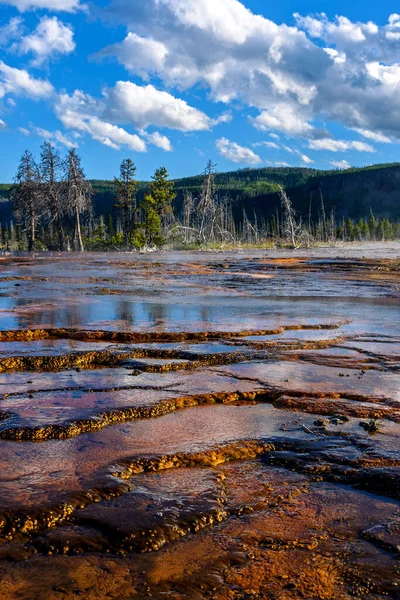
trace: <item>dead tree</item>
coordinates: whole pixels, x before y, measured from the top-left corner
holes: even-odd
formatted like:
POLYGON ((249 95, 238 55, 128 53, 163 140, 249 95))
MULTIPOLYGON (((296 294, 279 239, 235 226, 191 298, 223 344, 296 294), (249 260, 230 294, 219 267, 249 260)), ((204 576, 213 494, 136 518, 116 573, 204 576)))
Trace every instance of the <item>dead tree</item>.
POLYGON ((63 221, 63 217, 66 211, 66 202, 65 187, 62 182, 62 161, 59 152, 51 141, 45 141, 41 147, 41 158, 40 169, 42 180, 42 185, 41 187, 44 205, 48 212, 49 218, 49 227, 51 231, 53 222, 55 225, 59 240, 59 247, 61 251, 66 251, 66 245, 63 221))
POLYGON ((310 244, 310 235, 302 225, 301 221, 298 222, 296 218, 296 213, 289 198, 281 186, 279 190, 283 215, 283 222, 282 227, 283 235, 289 243, 292 248, 296 248, 310 244))
POLYGON ((32 155, 29 151, 25 151, 21 158, 15 180, 15 184, 11 190, 11 197, 13 201, 14 208, 14 212, 18 220, 23 223, 28 236, 28 250, 33 252, 35 245, 37 225, 41 215, 42 204, 40 171, 32 155))
POLYGON ((197 226, 196 228, 203 243, 211 242, 215 241, 214 236, 214 226, 216 205, 215 170, 216 165, 209 159, 204 172, 204 176, 202 188, 196 210, 197 214, 197 226))
POLYGON ((84 250, 81 227, 81 215, 89 213, 92 207, 91 198, 93 194, 93 190, 91 184, 87 181, 81 164, 81 159, 73 148, 68 153, 65 165, 67 184, 68 210, 74 220, 74 243, 75 249, 83 252, 84 250))

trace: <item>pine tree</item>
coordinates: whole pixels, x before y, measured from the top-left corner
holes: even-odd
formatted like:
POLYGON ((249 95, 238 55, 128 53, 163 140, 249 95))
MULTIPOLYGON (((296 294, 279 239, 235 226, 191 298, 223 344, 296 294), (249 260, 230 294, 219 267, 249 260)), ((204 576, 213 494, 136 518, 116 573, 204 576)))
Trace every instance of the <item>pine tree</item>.
POLYGON ((373 214, 372 209, 370 209, 370 217, 368 221, 368 225, 370 234, 370 238, 373 240, 376 240, 378 232, 378 222, 374 215, 373 214))
POLYGON ((393 230, 392 225, 388 219, 384 218, 382 221, 381 225, 382 229, 382 241, 389 241, 393 239, 393 230))
POLYGON ((166 167, 160 167, 155 173, 150 184, 149 189, 150 195, 154 201, 154 207, 159 216, 162 218, 172 213, 172 203, 176 196, 174 189, 174 182, 169 180, 169 176, 166 167))
POLYGON ((136 194, 138 189, 138 185, 135 179, 136 167, 131 159, 124 159, 120 166, 120 177, 113 180, 116 187, 117 207, 122 211, 123 219, 123 223, 124 243, 127 248, 130 244, 133 231, 137 225, 137 213, 136 194))
POLYGON ((354 224, 351 218, 348 218, 345 223, 346 237, 347 240, 350 241, 354 241, 355 232, 354 229, 354 224))
POLYGON ((142 234, 138 240, 140 245, 155 246, 160 246, 163 242, 161 227, 161 217, 156 209, 157 205, 152 195, 146 194, 141 204, 145 217, 142 226, 142 234))
POLYGON ((371 237, 370 232, 368 221, 363 220, 362 233, 362 238, 365 240, 370 240, 371 237))

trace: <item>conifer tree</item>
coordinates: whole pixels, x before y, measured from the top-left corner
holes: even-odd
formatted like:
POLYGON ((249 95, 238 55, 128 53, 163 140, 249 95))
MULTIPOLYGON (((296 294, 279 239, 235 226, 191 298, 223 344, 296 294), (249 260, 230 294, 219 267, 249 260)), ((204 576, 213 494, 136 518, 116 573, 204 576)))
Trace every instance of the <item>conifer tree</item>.
POLYGON ((146 194, 141 204, 144 214, 144 221, 142 225, 142 230, 143 234, 140 239, 141 245, 154 246, 160 246, 163 242, 161 227, 161 219, 160 215, 156 209, 157 205, 152 195, 146 194))
POLYGON ((176 196, 174 189, 174 183, 168 179, 169 176, 166 167, 160 167, 155 173, 149 187, 149 193, 145 195, 141 203, 141 207, 144 213, 144 222, 142 226, 142 231, 144 234, 144 242, 148 245, 162 245, 163 241, 162 230, 163 221, 165 223, 167 216, 172 214, 172 203, 176 196))
POLYGON ((119 178, 115 178, 114 183, 116 187, 116 191, 117 207, 121 210, 123 218, 123 224, 124 242, 126 247, 130 246, 133 231, 137 225, 137 213, 136 194, 138 189, 138 185, 135 179, 136 167, 131 159, 124 159, 120 166, 120 174, 119 178))
POLYGON ((172 203, 176 196, 174 189, 174 182, 169 180, 169 176, 166 168, 160 166, 152 177, 152 181, 149 186, 150 194, 154 201, 154 207, 156 211, 160 216, 162 218, 172 213, 172 203))
POLYGON ((368 221, 368 225, 371 239, 376 240, 377 235, 378 231, 378 222, 374 215, 373 214, 372 209, 370 209, 370 217, 368 221))
POLYGON ((387 218, 384 218, 381 223, 382 233, 382 241, 389 241, 393 239, 393 230, 392 226, 390 222, 387 218))

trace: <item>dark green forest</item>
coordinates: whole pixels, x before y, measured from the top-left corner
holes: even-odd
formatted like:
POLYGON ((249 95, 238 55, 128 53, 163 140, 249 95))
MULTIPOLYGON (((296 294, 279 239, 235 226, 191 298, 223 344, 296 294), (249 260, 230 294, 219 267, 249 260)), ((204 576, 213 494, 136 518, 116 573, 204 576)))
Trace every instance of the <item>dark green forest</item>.
MULTIPOLYGON (((310 203, 313 218, 317 217, 320 206, 320 194, 322 193, 326 211, 331 213, 332 207, 338 216, 350 217, 353 219, 368 218, 371 210, 378 217, 393 220, 400 219, 400 163, 392 163, 342 171, 325 171, 307 168, 274 168, 244 169, 222 173, 216 173, 215 180, 219 194, 232 198, 234 214, 240 217, 244 207, 249 215, 255 210, 260 217, 270 218, 280 206, 278 188, 279 184, 286 190, 296 210, 308 218, 310 203)), ((106 215, 114 209, 116 192, 113 181, 101 180, 90 180, 94 190, 93 203, 96 216, 106 215)), ((200 193, 205 175, 199 175, 174 180, 177 197, 175 201, 176 208, 181 205, 184 191, 189 191, 196 195, 200 193)), ((8 194, 11 184, 0 184, 0 222, 5 224, 12 219, 12 209, 8 194)), ((138 197, 144 196, 150 182, 138 181, 138 197)))

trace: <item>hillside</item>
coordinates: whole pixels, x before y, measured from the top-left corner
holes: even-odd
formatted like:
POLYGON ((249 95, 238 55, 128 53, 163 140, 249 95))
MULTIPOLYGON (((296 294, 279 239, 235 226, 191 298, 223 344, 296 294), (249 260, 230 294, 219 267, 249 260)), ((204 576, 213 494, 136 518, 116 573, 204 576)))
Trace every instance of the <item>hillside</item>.
MULTIPOLYGON (((219 195, 232 198, 235 218, 240 219, 244 208, 250 218, 256 212, 259 217, 268 218, 275 214, 280 204, 277 192, 280 186, 286 189, 297 211, 307 218, 310 210, 313 218, 317 217, 321 207, 321 197, 323 198, 325 210, 328 214, 333 209, 337 217, 350 217, 354 219, 368 217, 371 208, 375 215, 382 218, 388 217, 392 220, 400 220, 400 163, 395 163, 341 171, 323 171, 306 168, 272 168, 246 169, 216 174, 216 182, 219 195)), ((94 203, 96 215, 105 215, 114 209, 114 189, 112 181, 92 180, 95 191, 94 203)), ((184 192, 189 190, 195 196, 199 194, 203 178, 201 175, 174 180, 177 196, 175 209, 179 210, 184 192)), ((4 184, 0 186, 0 221, 5 223, 11 220, 11 206, 7 196, 10 185, 4 184)), ((139 198, 147 188, 147 182, 139 182, 139 198)))

